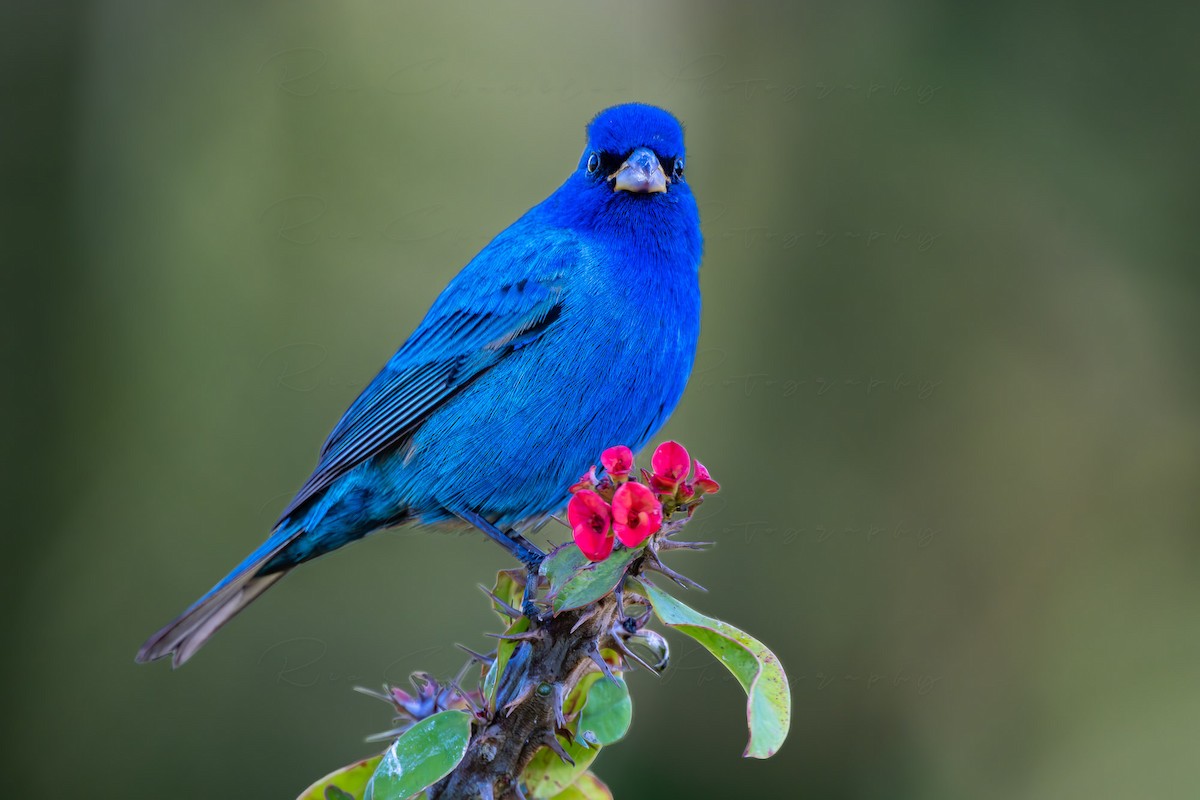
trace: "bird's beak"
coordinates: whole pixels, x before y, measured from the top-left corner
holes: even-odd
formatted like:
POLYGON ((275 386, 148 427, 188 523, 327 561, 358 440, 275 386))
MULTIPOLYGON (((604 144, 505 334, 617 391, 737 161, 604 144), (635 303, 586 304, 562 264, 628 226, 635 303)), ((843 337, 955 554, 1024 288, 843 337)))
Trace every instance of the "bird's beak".
POLYGON ((617 171, 608 177, 615 180, 613 187, 614 191, 627 191, 635 193, 651 193, 666 192, 668 180, 656 155, 647 147, 635 149, 617 171))

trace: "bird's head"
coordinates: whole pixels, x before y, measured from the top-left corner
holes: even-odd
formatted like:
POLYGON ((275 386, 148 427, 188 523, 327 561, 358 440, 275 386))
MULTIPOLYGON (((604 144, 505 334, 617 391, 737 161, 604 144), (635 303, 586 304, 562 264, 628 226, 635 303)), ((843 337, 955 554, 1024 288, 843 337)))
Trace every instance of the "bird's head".
POLYGON ((629 197, 662 194, 684 186, 685 154, 683 131, 679 122, 668 112, 657 107, 635 103, 616 106, 603 111, 588 125, 588 143, 578 165, 578 170, 598 188, 611 192, 624 193, 629 197))
POLYGON ((587 127, 587 143, 574 173, 563 188, 567 191, 567 208, 576 224, 603 227, 614 224, 626 228, 652 230, 656 225, 683 230, 697 227, 698 221, 695 200, 685 179, 686 156, 682 126, 669 112, 651 105, 631 103, 609 108, 599 113, 587 127))

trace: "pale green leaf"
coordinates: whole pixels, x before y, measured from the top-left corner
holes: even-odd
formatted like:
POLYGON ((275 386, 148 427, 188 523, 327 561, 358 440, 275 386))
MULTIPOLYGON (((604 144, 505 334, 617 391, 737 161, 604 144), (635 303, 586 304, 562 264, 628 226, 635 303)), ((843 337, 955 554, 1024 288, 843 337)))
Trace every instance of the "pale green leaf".
POLYGON ((533 800, 549 800, 560 794, 575 782, 584 773, 600 751, 600 747, 590 748, 581 742, 571 743, 559 736, 559 743, 575 762, 574 766, 562 761, 559 756, 547 747, 540 749, 523 772, 521 778, 528 790, 526 795, 533 800))
POLYGON ((574 783, 559 794, 554 796, 553 800, 613 800, 613 796, 609 788, 593 773, 587 770, 574 783))
MULTIPOLYGON (((506 602, 513 608, 520 609, 522 603, 526 578, 525 570, 520 568, 498 571, 492 593, 506 602)), ((509 625, 514 620, 492 599, 492 608, 500 618, 502 624, 509 625)))
POLYGON ((338 792, 355 800, 362 800, 366 785, 380 762, 382 755, 356 762, 329 774, 312 784, 299 796, 298 800, 325 800, 329 797, 339 797, 338 792), (326 794, 332 788, 332 794, 326 794))
POLYGON ((750 738, 744 756, 765 759, 775 754, 785 739, 790 725, 791 699, 787 677, 777 656, 758 640, 729 624, 709 617, 689 607, 642 578, 640 583, 653 606, 654 613, 663 623, 690 636, 708 649, 737 679, 748 695, 747 710, 750 738))

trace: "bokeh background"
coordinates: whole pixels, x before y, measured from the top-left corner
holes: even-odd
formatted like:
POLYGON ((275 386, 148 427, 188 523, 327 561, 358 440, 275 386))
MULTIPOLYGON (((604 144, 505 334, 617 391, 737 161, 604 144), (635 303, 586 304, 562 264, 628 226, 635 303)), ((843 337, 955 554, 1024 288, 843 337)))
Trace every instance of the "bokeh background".
POLYGON ((297 571, 224 631, 183 671, 133 665, 135 648, 254 546, 311 467, 323 436, 452 276, 491 236, 552 190, 575 164, 591 114, 634 98, 671 108, 688 125, 690 182, 701 202, 706 243, 702 351, 687 395, 662 435, 684 440, 726 487, 695 524, 720 546, 677 562, 712 591, 690 601, 751 631, 777 650, 792 677, 795 715, 789 742, 770 762, 745 761, 741 690, 686 639, 674 639, 676 667, 662 680, 634 674, 634 732, 596 763, 618 797, 1011 798, 1194 797, 1197 783, 1200 413, 1197 251, 1197 6, 1014 2, 1000 4, 828 2, 769 5, 503 3, 5 4, 6 313, 3 730, 4 793, 56 797, 289 798, 325 771, 374 752, 361 738, 390 724, 387 708, 350 691, 426 669, 446 676, 462 663, 451 642, 483 648, 493 620, 475 586, 507 562, 480 538, 389 532, 297 571))

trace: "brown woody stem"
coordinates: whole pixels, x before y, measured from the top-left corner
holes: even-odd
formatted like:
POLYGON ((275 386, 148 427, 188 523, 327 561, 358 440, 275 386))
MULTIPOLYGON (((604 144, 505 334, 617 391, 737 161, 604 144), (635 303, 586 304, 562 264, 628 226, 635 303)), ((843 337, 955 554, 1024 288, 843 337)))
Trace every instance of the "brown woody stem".
POLYGON ((616 647, 612 630, 621 612, 615 598, 610 595, 583 609, 561 613, 538 623, 537 636, 522 637, 510 660, 489 719, 477 727, 463 759, 451 774, 428 790, 430 800, 464 800, 471 798, 521 799, 521 788, 514 783, 539 749, 558 742, 555 738, 564 724, 562 702, 584 676, 599 669, 591 654, 616 647))

